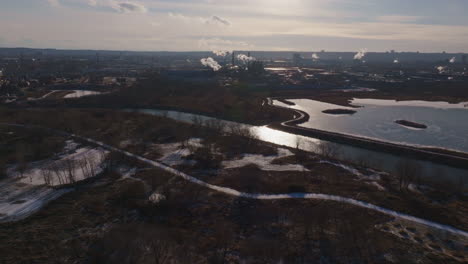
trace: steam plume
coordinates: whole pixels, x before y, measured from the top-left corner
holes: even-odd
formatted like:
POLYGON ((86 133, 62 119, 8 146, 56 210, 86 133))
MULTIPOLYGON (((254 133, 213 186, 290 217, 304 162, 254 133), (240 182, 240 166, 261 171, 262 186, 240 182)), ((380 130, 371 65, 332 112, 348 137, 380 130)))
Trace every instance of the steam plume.
POLYGON ((212 58, 210 57, 206 58, 201 59, 201 64, 205 66, 209 67, 213 69, 213 71, 219 71, 222 67, 219 63, 212 58))
POLYGON ((354 59, 357 60, 362 60, 365 56, 367 52, 367 49, 361 49, 356 55, 355 53, 354 59))
POLYGON ((439 71, 439 74, 442 74, 446 72, 447 68, 448 67, 443 66, 439 66, 435 68, 439 71))
POLYGON ((244 54, 239 54, 238 56, 237 54, 237 59, 242 62, 245 63, 247 63, 255 60, 255 58, 250 56, 248 56, 244 54))
POLYGON ((214 52, 213 50, 213 54, 217 55, 215 56, 225 57, 231 53, 230 51, 215 50, 214 52))
POLYGON ((315 61, 320 59, 320 57, 315 53, 312 54, 312 59, 315 61))
POLYGON ((452 57, 449 62, 453 64, 454 63, 456 62, 456 57, 452 57))

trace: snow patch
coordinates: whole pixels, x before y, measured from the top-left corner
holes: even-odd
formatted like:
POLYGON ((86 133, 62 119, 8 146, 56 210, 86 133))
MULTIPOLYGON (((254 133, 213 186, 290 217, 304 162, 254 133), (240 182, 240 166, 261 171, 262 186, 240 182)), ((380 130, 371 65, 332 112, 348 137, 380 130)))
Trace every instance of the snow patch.
POLYGON ((193 153, 191 152, 190 148, 194 149, 202 147, 201 140, 200 138, 194 138, 190 139, 184 144, 182 142, 163 144, 158 144, 156 145, 158 149, 161 153, 162 157, 157 160, 169 166, 186 165, 194 165, 196 161, 188 160, 184 157, 186 157, 193 153))
POLYGON ((292 156, 295 156, 292 152, 287 149, 279 148, 277 155, 267 156, 260 155, 256 154, 244 154, 242 158, 235 160, 223 161, 222 164, 224 168, 229 169, 238 168, 246 166, 250 164, 254 164, 258 166, 261 170, 268 171, 309 171, 304 166, 297 164, 287 164, 283 165, 273 164, 272 163, 275 159, 292 156))
POLYGON ((149 198, 149 202, 150 201, 155 204, 156 204, 166 199, 167 198, 163 195, 159 193, 155 192, 156 193, 151 194, 149 198))
POLYGON ((377 182, 381 180, 381 175, 384 173, 377 172, 369 169, 368 172, 371 172, 371 174, 364 174, 358 170, 356 168, 339 163, 329 161, 325 160, 320 160, 319 163, 332 165, 340 168, 344 170, 349 172, 355 176, 361 181, 365 181, 366 183, 376 187, 377 189, 381 191, 385 191, 387 189, 386 188, 377 182))
POLYGON ((76 90, 72 93, 68 94, 63 97, 66 98, 78 98, 86 96, 97 95, 101 94, 100 92, 84 90, 76 90))

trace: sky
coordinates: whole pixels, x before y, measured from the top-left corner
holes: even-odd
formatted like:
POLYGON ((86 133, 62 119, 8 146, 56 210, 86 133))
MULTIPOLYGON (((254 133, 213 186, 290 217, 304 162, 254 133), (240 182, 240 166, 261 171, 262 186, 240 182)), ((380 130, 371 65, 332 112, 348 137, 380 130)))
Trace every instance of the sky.
POLYGON ((363 49, 377 51, 468 52, 468 0, 255 0, 0 0, 0 47, 15 47, 152 51, 264 50, 275 51, 353 51, 363 49))

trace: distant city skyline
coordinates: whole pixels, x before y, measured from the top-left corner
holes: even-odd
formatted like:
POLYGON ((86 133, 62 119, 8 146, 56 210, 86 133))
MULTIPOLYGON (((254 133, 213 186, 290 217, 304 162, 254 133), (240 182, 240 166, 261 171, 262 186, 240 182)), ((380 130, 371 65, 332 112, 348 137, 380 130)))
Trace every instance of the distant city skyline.
POLYGON ((468 52, 468 1, 460 0, 437 1, 431 0, 293 0, 286 1, 274 0, 156 0, 122 1, 116 0, 0 0, 0 47, 16 47, 107 50, 153 51, 265 50, 270 51, 354 51, 362 49, 381 52, 390 50, 403 51, 438 52, 445 51, 451 53, 468 52))

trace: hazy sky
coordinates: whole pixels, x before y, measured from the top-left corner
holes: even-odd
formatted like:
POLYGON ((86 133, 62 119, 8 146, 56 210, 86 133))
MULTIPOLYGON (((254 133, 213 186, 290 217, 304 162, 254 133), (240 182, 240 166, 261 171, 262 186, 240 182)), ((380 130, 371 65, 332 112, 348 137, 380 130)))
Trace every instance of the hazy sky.
POLYGON ((446 52, 468 52, 468 0, 231 0, 50 0, 0 0, 0 46, 5 47, 15 46, 45 48, 136 50, 156 51, 161 50, 181 51, 186 50, 290 50, 313 51, 317 50, 340 51, 352 51, 365 48, 371 51, 384 51, 393 49, 399 51, 446 52))

